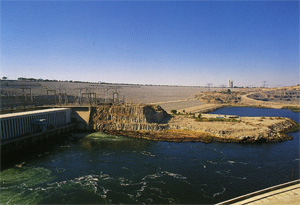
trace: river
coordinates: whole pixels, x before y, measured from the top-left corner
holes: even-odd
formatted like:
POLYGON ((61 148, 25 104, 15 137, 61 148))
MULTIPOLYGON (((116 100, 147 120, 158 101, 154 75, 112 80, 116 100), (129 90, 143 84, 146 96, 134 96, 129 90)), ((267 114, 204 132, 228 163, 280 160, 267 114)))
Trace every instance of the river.
MULTIPOLYGON (((114 136, 101 133, 93 133, 80 140, 71 139, 62 144, 53 147, 41 153, 37 153, 19 161, 15 164, 25 162, 22 167, 11 166, 1 172, 1 203, 17 204, 32 203, 62 204, 135 203, 153 203, 157 204, 184 203, 210 204, 219 202, 251 192, 299 178, 299 132, 290 134, 295 138, 293 140, 280 143, 244 144, 226 143, 216 143, 206 144, 199 142, 186 142, 182 143, 149 141, 145 140, 114 136)), ((288 117, 299 122, 299 114, 287 110, 229 107, 212 112, 223 114, 236 114, 242 116, 273 116, 288 117)))

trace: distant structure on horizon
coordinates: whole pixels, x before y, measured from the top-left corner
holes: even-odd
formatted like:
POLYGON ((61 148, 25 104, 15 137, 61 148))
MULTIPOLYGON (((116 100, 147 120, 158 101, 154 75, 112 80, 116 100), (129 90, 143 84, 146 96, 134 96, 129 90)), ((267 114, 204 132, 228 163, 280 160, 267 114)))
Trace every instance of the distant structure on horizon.
POLYGON ((233 88, 233 80, 229 80, 228 82, 228 86, 229 88, 233 88))

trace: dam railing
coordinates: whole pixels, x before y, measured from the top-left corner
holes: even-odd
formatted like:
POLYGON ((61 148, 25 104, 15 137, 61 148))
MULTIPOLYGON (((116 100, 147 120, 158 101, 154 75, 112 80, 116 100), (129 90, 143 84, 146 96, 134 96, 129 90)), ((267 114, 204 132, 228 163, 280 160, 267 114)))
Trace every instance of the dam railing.
POLYGON ((253 199, 252 201, 251 199, 257 196, 264 195, 262 194, 268 193, 275 190, 280 190, 286 187, 291 187, 289 186, 295 185, 300 183, 300 179, 299 179, 292 181, 278 185, 274 186, 264 189, 247 194, 241 196, 225 201, 215 204, 218 205, 235 204, 233 203, 242 204, 251 204, 249 203, 256 201, 253 199), (247 200, 247 203, 244 203, 242 202, 246 200, 247 200))

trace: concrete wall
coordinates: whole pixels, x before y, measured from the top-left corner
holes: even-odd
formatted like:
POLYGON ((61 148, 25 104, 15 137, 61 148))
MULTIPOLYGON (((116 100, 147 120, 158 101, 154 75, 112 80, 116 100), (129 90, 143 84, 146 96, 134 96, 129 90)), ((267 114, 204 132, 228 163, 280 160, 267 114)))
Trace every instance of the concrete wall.
POLYGON ((89 130, 90 128, 90 121, 91 107, 72 107, 71 119, 75 122, 77 123, 77 129, 82 130, 89 130))
POLYGON ((46 119, 47 123, 47 128, 55 128, 60 126, 65 125, 71 122, 71 116, 72 108, 55 108, 53 109, 37 110, 35 111, 6 114, 0 115, 1 131, 1 141, 4 141, 16 138, 22 136, 37 132, 36 129, 32 123, 33 120, 38 119, 46 119))

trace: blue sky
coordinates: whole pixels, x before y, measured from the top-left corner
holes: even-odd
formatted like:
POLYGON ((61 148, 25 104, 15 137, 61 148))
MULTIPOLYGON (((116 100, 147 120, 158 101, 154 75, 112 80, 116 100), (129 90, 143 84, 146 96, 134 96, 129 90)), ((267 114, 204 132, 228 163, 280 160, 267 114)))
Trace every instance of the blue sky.
POLYGON ((112 2, 98 1, 1 1, 1 75, 13 79, 20 77, 30 77, 48 79, 93 81, 98 82, 157 84, 184 85, 204 85, 208 83, 218 86, 223 84, 227 85, 228 79, 232 79, 235 85, 242 86, 261 86, 264 79, 269 86, 292 85, 299 83, 299 1, 246 1, 242 2, 234 1, 166 1, 162 2, 154 1, 116 1, 112 2))

